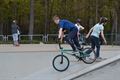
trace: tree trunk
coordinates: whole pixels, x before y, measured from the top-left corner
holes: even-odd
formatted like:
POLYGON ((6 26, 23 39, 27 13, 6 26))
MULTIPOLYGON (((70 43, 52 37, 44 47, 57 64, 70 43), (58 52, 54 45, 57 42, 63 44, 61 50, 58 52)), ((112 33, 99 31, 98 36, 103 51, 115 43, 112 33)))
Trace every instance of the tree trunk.
POLYGON ((30 0, 30 16, 29 29, 29 38, 30 44, 32 42, 33 38, 33 34, 34 22, 34 0, 30 0))
POLYGON ((3 23, 0 23, 0 35, 3 35, 3 23))
POLYGON ((44 41, 46 44, 47 40, 47 33, 48 21, 48 0, 45 0, 45 29, 44 33, 45 31, 44 36, 44 41))
POLYGON ((113 9, 112 17, 113 21, 112 30, 111 36, 112 34, 111 39, 111 43, 113 43, 113 38, 115 32, 115 41, 117 44, 117 28, 118 24, 117 26, 118 22, 117 24, 118 18, 117 17, 117 13, 115 9, 113 9))
MULTIPOLYGON (((55 0, 52 0, 50 4, 51 4, 51 6, 49 10, 49 15, 48 26, 48 30, 50 31, 51 22, 52 22, 53 13, 54 1, 55 0)), ((48 33, 49 33, 49 32, 48 32, 48 33)))
POLYGON ((16 20, 17 16, 17 2, 15 0, 14 4, 14 8, 13 6, 14 12, 14 17, 16 20))
POLYGON ((118 43, 116 44, 120 44, 120 26, 119 28, 120 24, 120 12, 118 11, 117 15, 117 19, 116 24, 117 22, 116 31, 116 37, 117 35, 116 40, 118 43))
POLYGON ((98 0, 96 0, 96 24, 98 20, 98 0))

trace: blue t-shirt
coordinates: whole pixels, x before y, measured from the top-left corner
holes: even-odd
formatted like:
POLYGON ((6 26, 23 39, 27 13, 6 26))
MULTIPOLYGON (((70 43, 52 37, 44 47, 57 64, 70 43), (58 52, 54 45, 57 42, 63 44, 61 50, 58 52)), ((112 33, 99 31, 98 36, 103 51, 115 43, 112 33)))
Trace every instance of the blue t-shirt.
POLYGON ((60 20, 59 25, 59 27, 67 30, 71 30, 72 28, 76 28, 75 24, 67 20, 63 19, 64 20, 60 20))

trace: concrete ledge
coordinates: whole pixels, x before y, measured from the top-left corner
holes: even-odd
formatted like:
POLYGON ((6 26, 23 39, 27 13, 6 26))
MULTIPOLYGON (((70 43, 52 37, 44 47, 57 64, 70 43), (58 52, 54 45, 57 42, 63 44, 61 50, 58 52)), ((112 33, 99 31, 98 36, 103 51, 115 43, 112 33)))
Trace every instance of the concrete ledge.
POLYGON ((70 75, 64 78, 60 79, 61 80, 72 80, 76 78, 86 74, 97 69, 102 68, 102 67, 107 65, 120 59, 120 55, 119 55, 117 56, 116 56, 112 58, 110 58, 104 61, 98 63, 94 65, 89 67, 77 72, 73 73, 70 75))

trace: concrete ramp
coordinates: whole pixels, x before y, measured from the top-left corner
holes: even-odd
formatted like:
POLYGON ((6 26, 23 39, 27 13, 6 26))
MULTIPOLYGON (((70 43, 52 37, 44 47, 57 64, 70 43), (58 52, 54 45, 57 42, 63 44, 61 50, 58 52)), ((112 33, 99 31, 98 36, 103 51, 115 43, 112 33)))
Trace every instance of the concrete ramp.
POLYGON ((108 65, 96 70, 82 76, 79 76, 79 77, 72 80, 120 80, 120 60, 114 62, 110 64, 108 64, 108 65))
POLYGON ((113 79, 118 80, 120 80, 120 75, 119 77, 120 71, 120 55, 119 55, 117 56, 116 56, 112 58, 106 60, 91 66, 78 72, 72 74, 60 80, 115 80, 113 79))

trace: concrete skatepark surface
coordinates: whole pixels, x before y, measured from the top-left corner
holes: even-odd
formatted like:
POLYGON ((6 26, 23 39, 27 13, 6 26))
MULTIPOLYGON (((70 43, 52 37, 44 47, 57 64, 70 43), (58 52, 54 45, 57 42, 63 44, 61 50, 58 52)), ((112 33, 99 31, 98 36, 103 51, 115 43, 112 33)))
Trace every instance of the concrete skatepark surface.
MULTIPOLYGON (((22 45, 19 47, 14 47, 11 45, 0 45, 0 63, 0 80, 61 80, 67 76, 68 76, 82 70, 86 68, 94 65, 98 63, 99 62, 96 62, 92 64, 86 64, 82 62, 77 62, 77 61, 74 57, 67 55, 67 56, 70 60, 70 64, 69 69, 63 72, 57 72, 57 71, 53 69, 52 64, 52 60, 56 55, 60 54, 59 49, 57 44, 25 44, 27 45, 22 45)), ((118 55, 120 54, 120 46, 102 46, 101 49, 101 57, 108 58, 108 59, 118 55)), ((64 47, 69 47, 68 45, 64 45, 64 47)), ((78 78, 77 80, 79 80, 78 78)))
POLYGON ((120 60, 117 61, 106 66, 102 68, 95 71, 89 73, 85 75, 75 79, 73 80, 120 80, 120 60))

